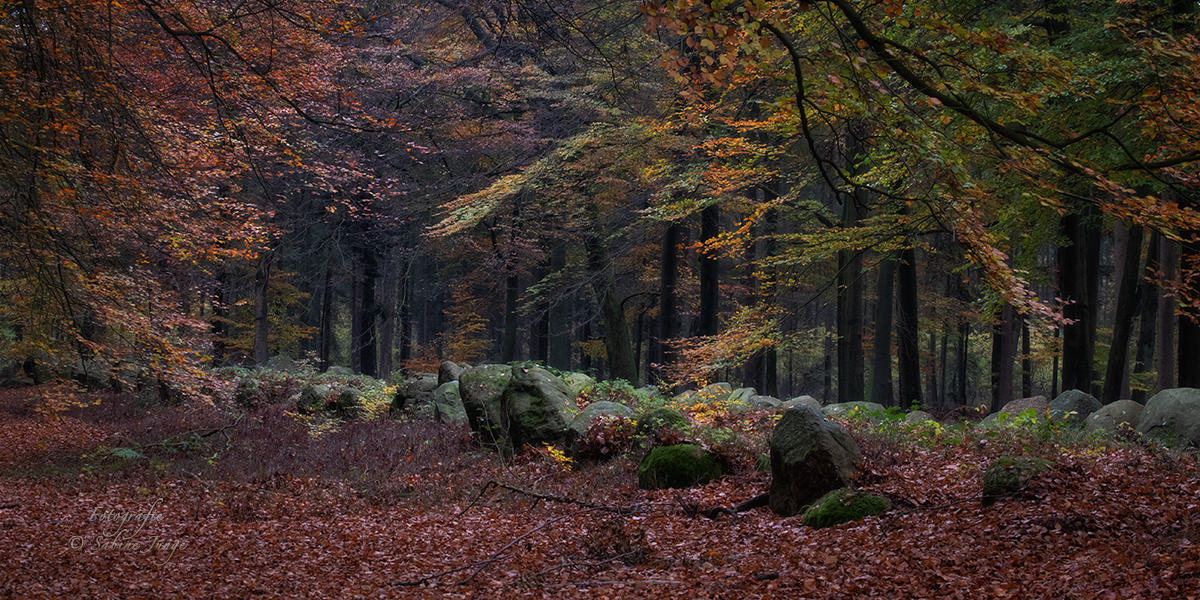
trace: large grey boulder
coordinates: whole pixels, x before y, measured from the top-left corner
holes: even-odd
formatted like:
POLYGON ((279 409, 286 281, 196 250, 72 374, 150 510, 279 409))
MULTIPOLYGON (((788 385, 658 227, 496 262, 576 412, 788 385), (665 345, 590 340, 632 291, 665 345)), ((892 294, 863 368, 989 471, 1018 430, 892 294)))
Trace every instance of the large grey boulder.
POLYGON ((467 415, 459 391, 460 382, 456 381, 451 381, 439 386, 434 392, 433 399, 434 419, 440 423, 449 424, 463 423, 467 421, 467 415))
POLYGON ((506 452, 513 452, 528 444, 564 442, 570 425, 579 411, 575 398, 564 381, 545 369, 538 367, 513 367, 506 365, 483 365, 465 369, 459 378, 459 391, 465 409, 468 422, 484 441, 506 452))
POLYGON ((277 355, 269 358, 265 366, 269 369, 280 372, 293 373, 298 372, 300 368, 293 359, 285 355, 277 355))
POLYGON ((355 375, 354 371, 348 367, 335 365, 328 367, 325 374, 336 377, 351 377, 355 375))
POLYGON ((435 391, 438 387, 438 375, 430 373, 421 373, 403 380, 398 386, 390 408, 395 411, 402 410, 409 406, 424 406, 432 403, 435 391))
POLYGON ((822 411, 822 406, 819 400, 809 395, 802 395, 783 402, 780 408, 789 409, 799 405, 804 405, 818 411, 822 411))
POLYGON ((1012 415, 1018 415, 1031 408, 1037 411, 1038 419, 1043 419, 1050 402, 1045 396, 1035 396, 1031 397, 1013 400, 1004 405, 998 412, 992 414, 1006 413, 1012 415))
POLYGON ((1137 426, 1137 431, 1148 438, 1168 444, 1180 446, 1189 444, 1195 447, 1200 447, 1200 389, 1192 388, 1177 388, 1160 391, 1147 402, 1137 426))
POLYGON ((1138 425, 1144 409, 1143 404, 1130 400, 1121 400, 1109 404, 1094 412, 1085 419, 1084 430, 1090 433, 1102 430, 1111 433, 1115 433, 1125 430, 1133 430, 1138 425))
POLYGON ((775 513, 785 517, 792 516, 830 491, 848 486, 862 456, 857 444, 843 428, 817 411, 805 406, 798 406, 786 411, 773 431, 770 443, 770 455, 772 478, 769 494, 769 506, 775 513))
POLYGON ((1049 403, 1049 408, 1052 420, 1065 420, 1071 427, 1082 428, 1087 417, 1104 406, 1092 395, 1076 389, 1065 391, 1049 403))
POLYGON ((439 366, 437 376, 437 383, 438 387, 450 382, 458 381, 465 367, 454 362, 448 360, 442 362, 439 366))
POLYGON ((563 375, 564 382, 571 391, 572 395, 577 398, 581 392, 594 386, 596 382, 593 378, 583 373, 574 372, 563 375))
POLYGON ((871 402, 859 401, 851 402, 832 404, 820 409, 825 415, 838 418, 844 418, 855 415, 865 418, 869 415, 883 416, 886 412, 886 408, 882 404, 871 402))
POLYGON ((579 411, 574 395, 563 380, 549 371, 540 367, 526 368, 513 368, 513 381, 504 396, 504 407, 509 417, 514 448, 519 448, 526 444, 535 444, 543 442, 556 442, 565 440, 567 430, 579 411))
POLYGON ((617 417, 632 419, 635 414, 633 410, 619 403, 608 401, 597 401, 589 404, 576 415, 569 425, 568 441, 572 443, 576 440, 585 436, 593 420, 598 417, 617 417))

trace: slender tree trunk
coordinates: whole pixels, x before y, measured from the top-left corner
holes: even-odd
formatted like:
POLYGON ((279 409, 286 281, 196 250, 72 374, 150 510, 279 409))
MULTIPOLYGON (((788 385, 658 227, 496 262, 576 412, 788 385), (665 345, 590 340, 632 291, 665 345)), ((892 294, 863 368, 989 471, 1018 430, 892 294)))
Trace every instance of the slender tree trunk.
MULTIPOLYGON (((702 248, 698 256, 700 292, 699 318, 697 334, 701 336, 712 336, 718 334, 719 292, 719 262, 715 253, 702 248)), ((716 239, 719 234, 720 216, 719 205, 713 204, 703 208, 700 214, 701 224, 700 236, 702 244, 707 244, 716 239)))
MULTIPOLYGON (((836 312, 832 312, 830 316, 827 321, 826 332, 824 339, 823 391, 822 396, 822 403, 829 404, 833 399, 834 362, 835 348, 834 337, 833 335, 836 331, 838 321, 836 312)), ((831 312, 826 308, 827 313, 831 312)))
MULTIPOLYGON (((1158 369, 1159 379, 1158 386, 1160 390, 1176 387, 1175 367, 1176 345, 1175 347, 1177 318, 1176 311, 1177 302, 1173 296, 1164 295, 1160 296, 1158 308, 1158 369)), ((1179 260, 1179 248, 1177 244, 1164 236, 1160 240, 1160 258, 1161 280, 1165 283, 1175 281, 1179 260)))
POLYGON ((922 399, 919 340, 918 288, 915 249, 905 248, 900 253, 897 276, 897 327, 899 398, 901 408, 906 410, 911 408, 913 401, 918 402, 922 399))
MULTIPOLYGON (((1146 372, 1154 358, 1159 300, 1159 289, 1150 276, 1151 273, 1157 274, 1159 267, 1159 254, 1162 236, 1157 232, 1152 232, 1147 249, 1146 268, 1139 273, 1138 299, 1139 309, 1139 336, 1137 341, 1135 362, 1132 370, 1135 375, 1146 372)), ((1147 399, 1147 390, 1140 389, 1131 389, 1131 399, 1144 405, 1147 399)))
POLYGON ((358 314, 360 321, 359 366, 359 372, 366 376, 377 377, 378 373, 377 350, 377 325, 379 310, 376 298, 376 289, 379 278, 378 257, 374 249, 368 248, 360 252, 363 266, 363 275, 361 291, 361 307, 358 314))
POLYGON ((877 295, 875 315, 875 328, 873 357, 870 375, 870 401, 891 407, 893 400, 892 355, 892 337, 894 306, 894 288, 896 269, 896 259, 889 257, 880 263, 877 284, 877 295))
POLYGON ((675 361, 674 351, 669 344, 678 336, 678 318, 676 304, 677 300, 676 291, 678 275, 678 248, 681 231, 680 225, 671 222, 666 228, 663 236, 660 269, 659 349, 660 356, 658 362, 663 369, 668 369, 675 361))
MULTIPOLYGON (((747 291, 744 302, 747 307, 754 307, 758 302, 758 283, 754 275, 754 265, 757 258, 756 240, 752 239, 745 245, 745 262, 748 269, 743 284, 747 291)), ((753 387, 757 393, 762 393, 764 380, 764 370, 763 353, 755 352, 748 357, 744 366, 742 381, 744 387, 753 387)))
POLYGON ((414 356, 413 347, 413 313, 411 303, 411 290, 413 283, 412 273, 416 257, 407 259, 403 262, 404 270, 399 278, 397 296, 400 335, 399 354, 400 366, 403 374, 408 376, 407 365, 414 356))
POLYGON ((333 306, 334 286, 332 278, 332 267, 327 265, 325 270, 319 333, 320 337, 319 356, 321 373, 327 371, 331 363, 331 356, 333 344, 333 306))
POLYGON ((938 342, 936 332, 929 331, 929 353, 930 359, 935 363, 927 366, 927 374, 928 372, 926 395, 922 402, 927 407, 932 407, 936 401, 938 386, 938 369, 937 358, 938 342))
POLYGON ((1029 324, 1027 319, 1023 317, 1020 319, 1021 333, 1021 359, 1022 381, 1022 397, 1029 398, 1033 396, 1033 370, 1031 352, 1031 334, 1029 324))
POLYGON ((1118 281, 1117 298, 1113 329, 1113 333, 1100 400, 1106 405, 1121 399, 1122 386, 1128 366, 1128 349, 1133 327, 1133 321, 1136 310, 1136 294, 1138 281, 1140 274, 1138 268, 1140 262, 1143 231, 1140 226, 1135 226, 1127 230, 1124 242, 1124 252, 1121 258, 1121 276, 1118 281))
POLYGON ((393 250, 388 253, 381 275, 381 284, 383 288, 383 300, 378 314, 379 318, 379 341, 378 372, 382 375, 382 379, 388 380, 394 368, 393 357, 394 340, 397 320, 392 317, 397 314, 398 281, 402 278, 397 276, 397 250, 393 250))
MULTIPOLYGON (((1178 332, 1178 367, 1177 371, 1178 387, 1200 388, 1200 325, 1197 321, 1200 317, 1200 311, 1185 304, 1179 307, 1178 332)), ((1181 245, 1181 261, 1180 272, 1186 273, 1200 265, 1200 243, 1188 241, 1181 245)))
POLYGON ((968 403, 967 392, 967 382, 969 371, 969 357, 970 325, 966 323, 959 324, 959 339, 957 356, 956 381, 956 387, 955 394, 959 403, 964 406, 968 403))
MULTIPOLYGON (((519 276, 514 272, 510 272, 505 281, 505 296, 504 325, 503 336, 501 341, 500 358, 500 363, 508 363, 516 360, 516 352, 518 325, 519 276)), ((515 264, 509 267, 514 268, 515 264)))
POLYGON ((1003 308, 993 329, 992 362, 992 386, 993 390, 991 411, 996 412, 1013 399, 1013 388, 1014 346, 1011 342, 1014 330, 1013 325, 1013 309, 1011 305, 1006 303, 1003 308))
POLYGON ((226 345, 225 338, 228 331, 229 315, 225 296, 228 283, 227 274, 223 270, 218 273, 212 295, 213 316, 211 329, 213 337, 212 352, 212 366, 224 366, 226 345))
POLYGON ((257 365, 265 365, 269 359, 269 296, 268 291, 272 265, 275 255, 273 250, 264 250, 259 254, 255 280, 254 307, 254 360, 257 365))
POLYGON ((352 274, 350 288, 349 311, 351 330, 351 336, 348 350, 349 354, 350 368, 357 373, 361 373, 361 355, 360 351, 361 339, 361 320, 359 316, 361 280, 359 270, 360 266, 356 262, 352 267, 352 274))

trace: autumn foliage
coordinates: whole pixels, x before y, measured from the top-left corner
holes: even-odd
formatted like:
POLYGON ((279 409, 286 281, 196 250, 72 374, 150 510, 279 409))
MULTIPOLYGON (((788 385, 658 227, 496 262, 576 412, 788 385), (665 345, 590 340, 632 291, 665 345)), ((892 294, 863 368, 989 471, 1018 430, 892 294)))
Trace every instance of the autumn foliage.
POLYGON ((418 422, 347 422, 318 434, 271 407, 237 418, 209 407, 139 411, 117 396, 52 424, 27 411, 24 393, 8 391, 0 399, 0 543, 4 544, 0 588, 19 597, 292 597, 296 595, 399 597, 461 596, 752 598, 954 597, 979 598, 1112 597, 1194 597, 1200 583, 1200 525, 1195 508, 1200 490, 1194 456, 1143 444, 1074 437, 1049 430, 1009 430, 985 436, 953 426, 872 426, 866 421, 846 421, 867 457, 856 485, 893 502, 892 512, 818 531, 760 508, 736 514, 723 510, 765 491, 770 477, 743 465, 719 480, 699 488, 648 492, 636 489, 636 463, 628 458, 566 469, 552 452, 531 452, 507 461, 473 449, 456 428, 418 422), (980 473, 997 455, 1036 455, 1054 466, 1020 493, 983 508, 980 496, 980 473))

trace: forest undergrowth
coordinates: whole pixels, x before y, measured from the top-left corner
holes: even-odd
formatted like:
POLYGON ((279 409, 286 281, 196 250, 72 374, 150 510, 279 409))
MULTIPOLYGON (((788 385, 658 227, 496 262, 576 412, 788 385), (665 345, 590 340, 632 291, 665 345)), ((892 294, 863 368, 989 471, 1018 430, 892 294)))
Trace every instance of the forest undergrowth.
MULTIPOLYGON (((720 511, 767 491, 771 475, 754 470, 753 454, 726 455, 727 475, 709 485, 685 490, 638 490, 635 452, 603 462, 573 460, 553 447, 536 448, 508 459, 479 449, 467 429, 417 419, 344 421, 317 428, 276 405, 246 410, 205 405, 146 408, 127 396, 105 395, 63 413, 38 414, 31 390, 0 390, 0 594, 6 598, 310 597, 315 598, 498 597, 671 598, 1200 598, 1200 490, 1195 455, 1142 442, 1086 436, 1059 428, 1033 425, 983 431, 956 425, 905 426, 895 421, 843 420, 865 454, 856 486, 890 498, 895 508, 885 515, 818 530, 760 508, 739 513, 720 511), (1018 494, 982 508, 980 475, 992 458, 1020 454, 1039 456, 1054 467, 1018 494)), ((762 445, 770 429, 745 439, 762 445)), ((758 428, 770 420, 751 415, 758 428)))

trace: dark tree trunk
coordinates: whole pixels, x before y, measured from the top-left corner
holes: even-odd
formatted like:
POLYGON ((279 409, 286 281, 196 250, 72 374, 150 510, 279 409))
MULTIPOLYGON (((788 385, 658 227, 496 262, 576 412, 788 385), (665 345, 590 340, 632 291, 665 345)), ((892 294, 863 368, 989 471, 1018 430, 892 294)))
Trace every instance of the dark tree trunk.
MULTIPOLYGON (((699 320, 697 334, 701 336, 712 336, 718 334, 719 292, 719 262, 715 252, 702 248, 698 255, 700 288, 699 320)), ((700 213, 701 225, 700 233, 701 243, 706 244, 716 239, 719 233, 720 211, 718 204, 706 206, 700 213)))
POLYGON ((1020 320, 1021 332, 1021 361, 1022 383, 1022 396, 1028 398, 1033 396, 1033 369, 1032 364, 1030 330, 1028 320, 1022 317, 1020 320))
POLYGON ((1121 399, 1122 386, 1127 372, 1128 345, 1132 334, 1133 322, 1136 310, 1136 293, 1140 273, 1138 268, 1140 263, 1143 229, 1135 224, 1125 235, 1123 256, 1120 256, 1121 264, 1113 328, 1113 332, 1100 401, 1106 405, 1121 399))
POLYGON ((332 267, 327 265, 325 270, 319 333, 320 337, 319 356, 321 373, 327 371, 330 365, 333 345, 333 308, 334 286, 332 278, 332 267))
MULTIPOLYGON (((1147 249, 1146 268, 1139 273, 1139 281, 1137 294, 1139 307, 1139 335, 1136 347, 1136 354, 1132 373, 1137 374, 1146 372, 1154 358, 1159 298, 1159 289, 1150 274, 1159 272, 1159 250, 1162 236, 1157 232, 1152 232, 1147 249)), ((1147 399, 1147 390, 1132 388, 1130 396, 1132 400, 1144 405, 1147 399)))
MULTIPOLYGON (((1176 303, 1175 297, 1162 294, 1159 299, 1158 310, 1158 385, 1159 390, 1168 389, 1176 387, 1175 375, 1176 303)), ((1179 256, 1179 249, 1176 243, 1163 236, 1160 240, 1160 259, 1161 279, 1164 283, 1175 281, 1179 256)))
POLYGON ((833 401, 834 397, 833 392, 834 366, 835 345, 832 333, 836 330, 837 316, 835 311, 827 323, 824 339, 823 389, 822 390, 822 403, 827 404, 833 401))
POLYGON ((222 366, 225 358, 225 337, 228 331, 229 316, 225 295, 228 282, 226 273, 222 270, 217 276, 212 295, 213 316, 211 329, 213 337, 212 352, 212 362, 214 366, 222 366))
POLYGON ((269 296, 268 292, 272 266, 275 256, 273 250, 264 250, 259 255, 255 279, 254 306, 254 337, 253 358, 257 365, 265 365, 269 359, 269 296))
POLYGON ((374 249, 366 248, 361 251, 360 256, 362 263, 361 306, 358 312, 360 339, 357 345, 359 357, 359 372, 366 376, 373 377, 378 376, 377 349, 377 325, 379 310, 376 298, 376 290, 380 273, 378 265, 378 257, 374 249))
POLYGON ((1082 215, 1072 212, 1063 220, 1063 232, 1069 243, 1058 250, 1059 280, 1059 295, 1070 303, 1064 307, 1064 316, 1073 322, 1063 325, 1062 376, 1062 386, 1064 390, 1077 389, 1091 393, 1092 381, 1095 324, 1093 318, 1095 311, 1091 305, 1094 295, 1089 289, 1090 283, 1094 278, 1088 272, 1093 264, 1089 257, 1089 227, 1082 215))
POLYGON ((997 412, 1006 404, 1013 399, 1014 344, 1012 338, 1014 330, 1013 323, 1014 312, 1012 306, 1006 303, 998 317, 998 321, 993 327, 992 362, 991 368, 992 374, 992 412, 997 412))
POLYGON ((929 334, 929 355, 934 364, 928 365, 927 370, 928 375, 926 386, 926 396, 923 400, 925 407, 931 407, 935 404, 938 387, 938 363, 937 358, 938 342, 936 332, 931 331, 929 334))
POLYGON ((875 328, 873 357, 870 375, 870 401, 891 407, 893 399, 892 360, 892 336, 894 305, 894 289, 896 269, 896 261, 890 257, 880 263, 877 284, 877 296, 875 314, 875 328))
MULTIPOLYGON (((554 300, 549 308, 549 347, 547 352, 546 365, 565 371, 573 368, 572 361, 571 333, 573 329, 571 322, 572 306, 568 294, 560 294, 558 299, 554 300)), ((550 270, 561 276, 566 267, 567 252, 565 242, 557 241, 551 251, 550 270)))
POLYGON ((900 407, 906 410, 911 408, 913 402, 920 402, 922 398, 919 341, 918 286, 917 282, 915 250, 911 248, 901 249, 897 275, 897 309, 898 374, 900 407))
POLYGON ((674 351, 669 344, 678 336, 678 318, 676 305, 677 299, 676 293, 678 274, 678 247, 681 234, 681 226, 672 222, 666 228, 663 236, 660 269, 660 297, 658 349, 660 354, 658 362, 661 368, 668 369, 675 361, 674 351))
MULTIPOLYGON (((746 244, 744 258, 748 269, 743 285, 746 290, 744 302, 747 307, 754 307, 758 301, 758 283, 754 274, 754 265, 757 258, 756 241, 753 239, 746 244)), ((743 386, 754 388, 759 394, 764 388, 764 370, 763 353, 755 352, 748 357, 744 367, 742 379, 743 386)))
POLYGON ((400 332, 399 355, 400 364, 403 374, 408 375, 406 364, 414 357, 413 348, 413 313, 411 303, 412 274, 414 258, 403 261, 404 269, 399 278, 397 296, 397 300, 399 316, 399 328, 400 332))
POLYGON ((356 372, 360 372, 361 362, 361 354, 359 350, 361 342, 361 320, 359 316, 360 305, 359 301, 361 285, 360 275, 358 271, 359 265, 355 264, 352 268, 349 303, 349 312, 351 328, 351 336, 348 350, 349 354, 350 368, 356 372))
MULTIPOLYGON (((1197 321, 1200 317, 1200 311, 1185 304, 1179 307, 1178 332, 1178 366, 1177 371, 1178 387, 1200 388, 1200 325, 1197 321)), ((1181 245, 1181 261, 1180 272, 1185 273, 1193 270, 1200 265, 1200 243, 1189 241, 1181 245)))
POLYGON ((639 386, 636 364, 628 324, 616 283, 605 240, 599 235, 587 236, 586 244, 589 266, 592 275, 593 289, 598 301, 605 330, 605 345, 611 379, 625 379, 635 387, 639 386))
POLYGON ((382 270, 381 283, 383 290, 383 299, 378 312, 379 322, 379 344, 378 371, 382 379, 388 380, 394 368, 393 359, 393 352, 395 339, 396 320, 392 318, 397 312, 398 282, 401 278, 397 276, 396 251, 391 251, 382 270))
MULTIPOLYGON (((519 277, 515 272, 510 272, 505 281, 505 294, 504 325, 503 336, 501 341, 500 358, 500 363, 508 363, 516 360, 516 351, 519 313, 518 315, 519 277)), ((515 268, 515 265, 510 265, 510 268, 515 268)))

